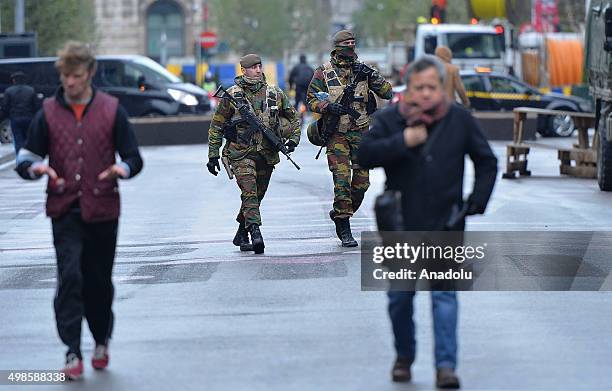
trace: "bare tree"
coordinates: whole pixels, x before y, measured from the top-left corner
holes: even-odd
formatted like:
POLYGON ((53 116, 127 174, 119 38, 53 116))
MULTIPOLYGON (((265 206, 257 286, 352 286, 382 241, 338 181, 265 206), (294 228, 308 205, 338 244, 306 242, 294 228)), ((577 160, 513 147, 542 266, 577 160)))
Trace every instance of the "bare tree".
POLYGON ((223 41, 228 42, 233 50, 238 53, 253 52, 276 59, 281 59, 289 50, 315 50, 320 47, 322 42, 327 42, 329 14, 323 14, 323 7, 310 0, 296 0, 289 2, 282 0, 213 0, 209 3, 214 11, 211 22, 219 32, 219 36, 223 41))
POLYGON ((560 23, 562 31, 572 31, 577 32, 581 30, 581 26, 584 25, 586 8, 582 2, 574 0, 560 0, 558 5, 559 9, 560 23))
MULTIPOLYGON (((65 41, 77 38, 86 42, 92 42, 95 38, 95 14, 93 0, 57 0, 51 1, 25 0, 25 27, 27 31, 37 31, 39 54, 44 55, 55 55, 57 50, 62 47, 65 41)), ((1 15, 13 15, 15 1, 1 1, 0 6, 1 15)), ((2 18, 2 32, 13 32, 14 26, 14 18, 2 18)))
POLYGON ((517 27, 525 23, 529 23, 531 20, 531 0, 506 0, 506 11, 508 21, 517 27))

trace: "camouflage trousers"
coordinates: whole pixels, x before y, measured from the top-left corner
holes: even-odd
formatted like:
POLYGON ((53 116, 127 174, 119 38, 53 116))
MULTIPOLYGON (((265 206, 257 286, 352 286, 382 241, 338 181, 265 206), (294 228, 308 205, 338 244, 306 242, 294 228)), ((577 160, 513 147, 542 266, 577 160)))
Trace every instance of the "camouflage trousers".
POLYGON ((268 187, 274 166, 268 165, 265 159, 258 154, 253 156, 250 155, 243 159, 235 161, 231 161, 231 166, 236 178, 237 183, 241 191, 241 197, 242 203, 236 219, 240 223, 244 222, 247 227, 253 224, 261 225, 261 217, 259 207, 262 200, 268 187))
POLYGON ((356 162, 357 150, 361 141, 363 130, 350 130, 343 134, 335 133, 327 145, 327 154, 328 166, 333 175, 334 189, 334 198, 333 209, 336 217, 344 218, 352 216, 359 208, 364 198, 365 193, 369 186, 369 171, 358 166, 356 162))

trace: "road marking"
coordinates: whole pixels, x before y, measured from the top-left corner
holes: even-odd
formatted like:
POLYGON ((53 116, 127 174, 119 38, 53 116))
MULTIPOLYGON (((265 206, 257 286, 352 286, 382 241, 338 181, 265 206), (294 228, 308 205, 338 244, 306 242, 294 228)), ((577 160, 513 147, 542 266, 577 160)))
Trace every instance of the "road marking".
POLYGON ((0 164, 0 171, 11 168, 13 168, 15 164, 15 162, 11 160, 5 163, 0 164))
MULTIPOLYGON (((128 276, 113 276, 112 278, 115 283, 123 282, 127 281, 140 280, 147 279, 151 279, 155 278, 155 276, 145 275, 139 276, 141 275, 132 275, 128 276)), ((56 282, 56 278, 54 277, 52 278, 38 280, 41 282, 51 282, 55 283, 56 282)))

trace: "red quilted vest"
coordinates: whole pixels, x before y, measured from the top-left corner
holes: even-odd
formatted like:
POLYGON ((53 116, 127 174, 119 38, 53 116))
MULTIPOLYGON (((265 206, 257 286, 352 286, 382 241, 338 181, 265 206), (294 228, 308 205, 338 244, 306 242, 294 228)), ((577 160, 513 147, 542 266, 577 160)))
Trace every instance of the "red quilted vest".
POLYGON ((118 218, 120 211, 120 203, 117 180, 98 181, 97 177, 100 173, 115 163, 115 151, 113 139, 113 130, 118 104, 117 99, 98 90, 79 123, 71 109, 64 106, 54 97, 45 99, 43 105, 45 118, 49 132, 49 164, 66 183, 60 187, 50 180, 47 189, 48 194, 46 207, 47 215, 52 218, 58 218, 65 214, 75 200, 79 199, 82 220, 86 222, 96 222, 112 220, 118 218))

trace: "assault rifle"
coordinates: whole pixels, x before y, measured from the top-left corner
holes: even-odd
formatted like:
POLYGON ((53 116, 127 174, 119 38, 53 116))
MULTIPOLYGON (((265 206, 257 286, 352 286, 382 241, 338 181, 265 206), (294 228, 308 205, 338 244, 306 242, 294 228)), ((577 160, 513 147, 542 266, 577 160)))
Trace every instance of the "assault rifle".
MULTIPOLYGON (((355 91, 358 83, 368 78, 372 74, 374 70, 365 64, 361 63, 359 66, 359 71, 354 76, 353 80, 345 87, 341 97, 337 103, 343 106, 348 115, 355 119, 359 118, 360 114, 359 112, 352 108, 352 104, 355 100, 355 91)), ((323 144, 316 155, 315 159, 318 159, 323 149, 327 144, 333 135, 338 129, 341 116, 329 113, 330 114, 325 114, 324 126, 322 134, 322 138, 323 144)))
POLYGON ((299 170, 300 168, 291 158, 288 150, 281 140, 273 131, 263 124, 259 118, 255 114, 247 103, 240 103, 230 94, 227 91, 223 86, 219 86, 219 87, 213 96, 222 99, 226 99, 237 108, 243 120, 245 120, 249 126, 248 131, 240 137, 239 142, 246 144, 250 144, 253 136, 256 132, 261 132, 264 138, 278 151, 285 155, 290 162, 299 170))

